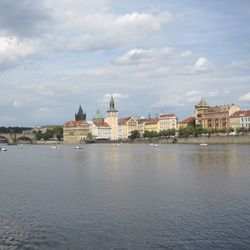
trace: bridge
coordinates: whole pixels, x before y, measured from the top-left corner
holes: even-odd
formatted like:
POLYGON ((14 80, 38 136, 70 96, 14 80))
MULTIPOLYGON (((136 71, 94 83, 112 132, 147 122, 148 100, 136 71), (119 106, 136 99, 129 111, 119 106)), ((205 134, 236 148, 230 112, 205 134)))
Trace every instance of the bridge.
POLYGON ((12 144, 27 142, 32 143, 36 143, 37 140, 36 139, 35 135, 34 135, 30 133, 0 133, 0 140, 2 141, 6 141, 4 142, 12 144))

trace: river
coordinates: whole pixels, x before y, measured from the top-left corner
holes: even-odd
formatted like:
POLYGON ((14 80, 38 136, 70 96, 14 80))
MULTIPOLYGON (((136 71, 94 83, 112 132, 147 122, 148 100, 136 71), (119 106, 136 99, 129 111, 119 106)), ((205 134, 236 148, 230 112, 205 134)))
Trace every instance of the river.
POLYGON ((250 249, 250 145, 162 145, 155 147, 149 145, 125 144, 119 146, 115 144, 83 145, 83 149, 77 150, 72 146, 59 146, 58 150, 45 145, 6 146, 8 152, 0 152, 0 249, 106 249, 228 249, 250 249))

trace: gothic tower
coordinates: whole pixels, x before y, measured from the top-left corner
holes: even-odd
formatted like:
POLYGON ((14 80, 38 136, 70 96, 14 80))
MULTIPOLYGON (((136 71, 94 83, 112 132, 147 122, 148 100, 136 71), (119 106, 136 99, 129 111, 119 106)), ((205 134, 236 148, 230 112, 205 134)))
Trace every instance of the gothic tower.
POLYGON ((111 128, 111 140, 118 140, 118 112, 115 108, 114 100, 112 94, 111 97, 109 106, 109 110, 107 112, 107 116, 106 121, 109 125, 111 128))
POLYGON ((75 120, 78 121, 85 121, 86 119, 86 113, 83 113, 83 111, 81 106, 79 106, 79 109, 77 114, 75 114, 75 120))

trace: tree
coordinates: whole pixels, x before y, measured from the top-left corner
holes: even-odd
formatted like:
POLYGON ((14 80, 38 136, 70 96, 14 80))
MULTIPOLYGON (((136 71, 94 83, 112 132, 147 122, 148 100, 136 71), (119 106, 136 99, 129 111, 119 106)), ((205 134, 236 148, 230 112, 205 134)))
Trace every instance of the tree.
POLYGON ((129 137, 132 141, 133 140, 137 138, 140 138, 140 134, 138 130, 135 130, 131 131, 131 133, 129 137))
POLYGON ((180 128, 179 131, 179 137, 186 137, 186 138, 190 136, 190 135, 194 135, 194 128, 190 126, 188 126, 184 128, 180 128))
POLYGON ((192 118, 188 123, 187 125, 194 128, 196 127, 195 124, 195 118, 192 118))

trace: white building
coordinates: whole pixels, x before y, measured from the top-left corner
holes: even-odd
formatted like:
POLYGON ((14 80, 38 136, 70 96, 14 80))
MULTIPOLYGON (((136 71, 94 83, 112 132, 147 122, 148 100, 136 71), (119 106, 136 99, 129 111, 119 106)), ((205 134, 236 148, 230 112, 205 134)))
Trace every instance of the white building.
POLYGON ((159 129, 160 131, 172 129, 177 129, 178 123, 178 119, 176 115, 174 114, 161 114, 159 117, 159 129))
POLYGON ((235 129, 245 127, 243 128, 249 129, 250 127, 250 110, 241 110, 234 112, 230 117, 230 127, 231 127, 235 129))

